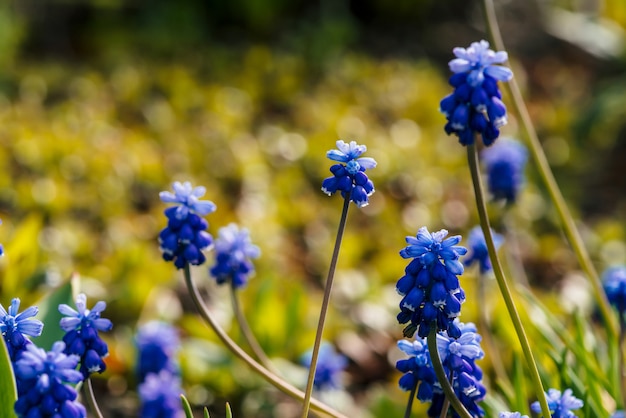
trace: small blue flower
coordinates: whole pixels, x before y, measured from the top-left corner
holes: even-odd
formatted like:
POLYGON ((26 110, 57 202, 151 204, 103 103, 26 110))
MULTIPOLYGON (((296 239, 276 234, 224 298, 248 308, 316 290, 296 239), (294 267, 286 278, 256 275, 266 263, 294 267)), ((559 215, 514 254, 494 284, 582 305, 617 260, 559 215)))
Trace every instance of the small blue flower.
POLYGON ((498 200, 503 199, 509 204, 515 202, 524 181, 524 170, 528 157, 528 152, 525 146, 519 142, 514 140, 505 138, 492 146, 482 151, 481 156, 486 169, 488 188, 494 199, 498 200))
POLYGON ((619 312, 621 321, 625 321, 624 315, 626 314, 626 266, 614 266, 605 271, 602 276, 604 290, 611 305, 619 312))
MULTIPOLYGON (((482 229, 480 226, 476 226, 469 232, 468 240, 469 254, 464 260, 464 265, 469 266, 475 262, 478 263, 480 269, 480 273, 484 274, 492 270, 492 266, 490 261, 487 247, 482 229)), ((496 249, 500 247, 504 240, 503 236, 492 231, 492 235, 496 249)))
MULTIPOLYGON (((568 418, 577 417, 570 411, 582 408, 584 405, 583 401, 573 396, 571 389, 566 389, 562 394, 560 390, 553 389, 549 389, 547 396, 548 405, 553 418, 568 418)), ((541 408, 539 402, 537 401, 531 405, 531 410, 536 413, 541 413, 541 408)))
POLYGON ((32 319, 38 312, 38 307, 30 307, 21 313, 18 313, 20 304, 20 298, 13 298, 7 312, 4 307, 0 304, 0 330, 5 340, 12 363, 19 358, 19 354, 23 351, 30 342, 25 336, 37 337, 41 335, 43 327, 43 323, 36 319, 32 319))
POLYGON ((440 109, 448 121, 444 130, 449 134, 455 133, 462 145, 469 145, 474 143, 474 134, 481 134, 484 144, 488 146, 492 144, 499 135, 499 128, 507 123, 506 108, 501 99, 501 94, 498 87, 497 81, 509 81, 513 75, 510 69, 496 64, 501 64, 507 61, 508 57, 506 52, 495 52, 489 49, 489 43, 483 40, 479 42, 473 42, 469 48, 455 48, 453 51, 457 58, 450 61, 449 66, 453 74, 448 82, 455 88, 454 92, 443 99, 440 103, 440 109))
POLYGON ((341 140, 336 142, 338 150, 331 150, 327 152, 327 158, 342 163, 333 165, 330 169, 334 176, 324 179, 322 186, 322 191, 330 196, 340 190, 344 199, 348 196, 359 208, 369 204, 368 197, 374 193, 374 186, 365 173, 365 170, 375 168, 377 164, 373 158, 365 157, 360 157, 368 148, 364 145, 358 145, 354 140, 348 144, 341 140))
MULTIPOLYGON (((344 371, 348 364, 347 358, 343 355, 336 352, 333 346, 327 343, 323 343, 320 347, 318 355, 318 360, 314 380, 314 387, 319 390, 338 389, 342 387, 341 380, 341 373, 344 371)), ((312 352, 308 351, 301 359, 301 363, 307 367, 311 365, 312 352)))
POLYGON ((407 236, 406 241, 409 245, 399 252, 403 258, 414 258, 405 269, 405 275, 399 279, 396 285, 396 291, 404 297, 400 303, 401 311, 397 318, 400 324, 410 322, 403 332, 406 337, 411 337, 417 329, 419 337, 426 337, 429 333, 432 321, 436 321, 438 331, 447 330, 455 337, 460 336, 460 331, 453 321, 460 313, 461 305, 465 299, 465 294, 461 287, 457 276, 463 273, 463 265, 457 260, 468 251, 464 247, 455 245, 461 241, 461 236, 455 236, 445 239, 448 232, 443 230, 431 234, 426 227, 421 227, 415 237, 407 236))
POLYGON ((523 416, 518 412, 500 412, 499 414, 499 418, 528 418, 528 416, 524 415, 523 416))
POLYGON ((405 374, 399 380, 399 387, 405 391, 412 391, 418 384, 419 386, 416 392, 416 397, 423 403, 432 401, 433 396, 437 383, 437 379, 433 367, 425 338, 417 338, 413 341, 403 340, 397 341, 398 348, 406 354, 410 356, 408 359, 402 359, 396 362, 396 369, 405 374))
POLYGON ((626 412, 622 410, 618 410, 612 414, 610 418, 626 418, 626 412))
POLYGON ((206 193, 204 187, 193 188, 188 181, 183 184, 176 182, 173 186, 175 193, 165 191, 160 193, 161 201, 168 203, 177 203, 181 205, 168 208, 164 212, 168 220, 168 225, 160 232, 159 238, 160 247, 164 261, 174 261, 176 268, 181 269, 188 263, 194 265, 202 265, 207 259, 202 252, 213 244, 213 237, 206 231, 208 224, 206 220, 200 217, 215 211, 216 207, 213 202, 197 200, 206 193))
POLYGON ((79 361, 79 356, 64 354, 65 346, 64 342, 56 342, 48 353, 32 344, 28 346, 14 366, 16 377, 18 381, 18 398, 14 408, 19 417, 47 417, 70 418, 86 418, 86 410, 80 403, 76 402, 77 393, 73 387, 67 384, 75 384, 83 380, 83 375, 75 369, 79 361))
POLYGON ((210 270, 210 274, 216 278, 218 284, 229 282, 237 289, 245 285, 250 277, 254 274, 254 267, 250 259, 257 258, 260 256, 260 249, 252 243, 247 229, 240 229, 236 224, 232 223, 227 226, 220 228, 218 237, 215 241, 215 264, 210 270))
POLYGON ((59 305, 59 312, 66 316, 60 320, 60 326, 66 333, 62 340, 66 343, 65 354, 77 354, 80 359, 80 371, 86 379, 90 374, 95 372, 102 373, 106 368, 103 358, 108 355, 108 346, 100 337, 98 331, 108 331, 112 328, 112 324, 109 319, 101 318, 101 314, 106 307, 106 303, 102 301, 97 302, 91 310, 86 308, 86 294, 79 294, 76 299, 76 303, 77 311, 66 304, 59 305))
POLYGON ((174 357, 180 345, 178 334, 175 328, 166 323, 157 321, 151 321, 140 327, 136 339, 138 351, 138 373, 140 381, 144 381, 147 375, 151 373, 157 374, 162 371, 166 371, 172 374, 178 374, 178 369, 174 357))
POLYGON ((157 374, 153 373, 148 374, 142 384, 140 384, 138 389, 141 401, 141 405, 140 418, 177 418, 184 417, 180 396, 183 392, 181 388, 181 383, 179 377, 164 370, 157 374))

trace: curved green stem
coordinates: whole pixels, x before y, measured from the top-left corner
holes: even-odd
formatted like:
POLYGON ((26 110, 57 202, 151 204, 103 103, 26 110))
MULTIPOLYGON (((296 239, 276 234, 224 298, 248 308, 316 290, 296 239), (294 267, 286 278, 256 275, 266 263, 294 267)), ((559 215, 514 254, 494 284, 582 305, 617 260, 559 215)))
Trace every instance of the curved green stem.
POLYGON ((413 402, 415 398, 418 385, 417 384, 411 389, 410 393, 405 411, 404 418, 410 418, 411 415, 413 402))
POLYGON ((618 347, 618 360, 619 366, 618 366, 620 389, 622 405, 622 409, 626 408, 626 367, 624 355, 624 344, 626 337, 626 325, 623 319, 620 319, 620 333, 618 347))
POLYGON ((350 201, 349 193, 344 199, 341 217, 338 228, 335 244, 325 285, 325 289, 316 334, 311 360, 305 393, 305 397, 301 414, 302 418, 307 418, 309 410, 309 405, 312 392, 319 353, 327 312, 329 305, 335 271, 342 239, 344 233, 350 201))
MULTIPOLYGON (((199 313, 206 323, 211 327, 218 337, 227 347, 230 351, 271 384, 284 393, 296 399, 304 400, 304 393, 271 372, 258 363, 237 345, 219 325, 213 317, 204 303, 192 278, 189 265, 185 263, 184 272, 185 282, 194 303, 199 313)), ((312 409, 336 418, 347 418, 347 417, 315 399, 311 399, 311 405, 312 409)))
MULTIPOLYGON (((607 331, 615 337, 619 334, 619 327, 615 317, 612 313, 598 274, 593 265, 586 248, 563 196, 557 184, 535 130, 515 77, 505 84, 512 99, 515 110, 519 117, 527 138, 530 151, 537 165, 539 174, 543 181, 560 219, 566 236, 578 260, 581 267, 590 280, 594 293, 595 298, 607 327, 607 331)), ((483 8, 490 37, 496 50, 505 50, 497 21, 493 0, 483 0, 483 8)))
POLYGON ((445 395, 452 407, 461 418, 472 418, 472 416, 457 397, 447 377, 438 351, 436 339, 437 333, 437 327, 434 320, 427 338, 427 343, 431 359, 435 373, 445 395))
POLYGON ((91 411, 96 418, 104 418, 100 410, 95 396, 90 378, 87 378, 83 383, 83 391, 88 404, 91 411))
POLYGON ((230 290, 231 296, 231 301, 236 320, 244 338, 251 349, 253 353, 262 365, 273 373, 278 374, 271 362, 255 337, 242 311, 236 289, 233 283, 231 282, 230 290))
POLYGON ((474 186, 475 198, 481 226, 487 246, 489 255, 498 285, 511 319, 527 363, 533 385, 542 410, 543 416, 547 417, 551 416, 543 387, 532 351, 523 325, 515 304, 501 265, 494 243, 489 222, 478 164, 478 156, 476 150, 475 144, 467 146, 467 154, 472 180, 474 186))

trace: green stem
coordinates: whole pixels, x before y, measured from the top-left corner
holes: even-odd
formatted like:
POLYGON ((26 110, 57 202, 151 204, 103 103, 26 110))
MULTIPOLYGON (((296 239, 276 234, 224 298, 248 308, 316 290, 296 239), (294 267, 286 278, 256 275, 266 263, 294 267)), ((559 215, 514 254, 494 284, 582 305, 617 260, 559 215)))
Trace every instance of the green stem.
POLYGON ((100 410, 95 396, 90 378, 86 378, 84 382, 83 387, 83 391, 88 404, 91 411, 96 418, 104 418, 100 410))
POLYGON ((438 351, 436 339, 437 333, 437 326, 434 320, 427 338, 427 343, 431 359, 435 373, 447 399, 448 399, 452 407, 461 418, 472 418, 472 416, 457 397, 447 377, 438 351))
POLYGON ((624 343, 626 336, 626 325, 623 319, 620 319, 620 332, 618 348, 619 375, 619 379, 622 401, 622 409, 626 409, 626 376, 624 352, 624 343))
POLYGON ((255 337, 242 311, 236 289, 233 283, 231 281, 230 291, 233 310, 238 324, 244 338, 255 356, 264 367, 276 374, 278 374, 271 362, 255 337))
MULTIPOLYGON (((537 165, 539 174, 543 181, 563 226, 564 232, 578 260, 581 267, 590 280, 596 300, 606 325, 607 331, 616 337, 619 332, 619 326, 611 310, 599 276, 592 263, 586 248, 563 196, 557 184, 533 125, 530 116, 515 78, 504 84, 512 98, 515 110, 519 117, 527 138, 530 151, 537 165)), ((497 21, 493 0, 483 0, 483 9, 490 37, 496 50, 505 50, 497 21)))
POLYGON ((412 389, 410 392, 409 398, 407 404, 407 406, 405 410, 404 418, 410 418, 411 415, 413 402, 415 398, 418 385, 416 384, 412 389))
POLYGON ((315 375, 327 311, 329 306, 331 292, 340 248, 347 220, 347 216, 350 202, 350 195, 348 194, 344 199, 342 211, 337 233, 335 244, 325 285, 325 289, 321 308, 311 360, 302 411, 301 418, 307 418, 309 411, 309 405, 312 392, 315 375))
POLYGON ((493 239, 489 222, 478 165, 478 157, 475 144, 467 146, 467 152, 468 162, 474 187, 475 198, 481 226, 487 246, 489 255, 497 282, 513 324, 524 354, 530 374, 533 385, 542 410, 543 416, 547 418, 551 416, 543 387, 534 357, 520 317, 516 307, 498 256, 493 239))
MULTIPOLYGON (((220 326, 210 313, 200 295, 191 275, 189 264, 185 264, 184 269, 184 274, 185 282, 194 303, 199 313, 206 323, 211 327, 218 337, 227 347, 230 351, 271 384, 284 393, 296 399, 300 400, 304 399, 304 393, 271 372, 258 363, 237 345, 220 326)), ((347 417, 315 399, 311 399, 311 408, 332 417, 341 418, 347 418, 347 417)))

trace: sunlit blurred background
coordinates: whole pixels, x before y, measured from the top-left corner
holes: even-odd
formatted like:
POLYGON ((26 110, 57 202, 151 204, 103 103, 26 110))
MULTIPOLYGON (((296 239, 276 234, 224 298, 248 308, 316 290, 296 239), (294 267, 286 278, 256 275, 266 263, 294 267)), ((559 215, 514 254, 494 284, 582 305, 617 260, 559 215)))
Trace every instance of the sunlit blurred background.
MULTIPOLYGON (((180 358, 185 391, 193 405, 207 405, 214 416, 224 416, 224 401, 230 402, 236 417, 297 417, 299 408, 232 357, 198 318, 175 267, 161 260, 156 237, 166 223, 157 192, 169 189, 174 180, 207 186, 207 198, 217 203, 218 211, 208 217, 211 233, 233 221, 245 226, 262 252, 256 275, 241 294, 246 314, 262 346, 289 380, 303 388, 307 373, 297 361, 312 345, 325 277, 342 204, 340 196, 326 197, 319 188, 331 164, 324 156, 338 138, 366 144, 379 166, 369 174, 377 188, 368 207, 350 211, 325 338, 350 359, 342 390, 328 396, 329 402, 352 417, 401 417, 407 397, 396 385, 399 376, 393 366, 401 354, 394 346, 403 333, 395 318, 400 298, 393 290, 407 263, 397 253, 421 225, 465 235, 477 221, 464 149, 442 131, 445 119, 438 111, 439 100, 449 93, 447 64, 453 48, 486 38, 479 2, 464 0, 363 1, 209 0, 20 0, 0 4, 0 158, 4 175, 0 176, 0 240, 7 252, 0 262, 1 302, 5 307, 13 296, 33 305, 76 272, 90 301, 106 299, 115 330, 103 336, 111 347, 107 371, 93 382, 107 417, 137 416, 134 334, 138 325, 155 318, 178 325, 183 341, 180 358)), ((550 162, 598 268, 626 261, 626 176, 622 175, 626 149, 626 4, 623 0, 497 1, 504 40, 550 162)), ((524 190, 515 208, 491 207, 495 229, 509 235, 509 263, 526 267, 526 278, 555 311, 593 310, 590 296, 531 161, 524 190)), ((215 286, 204 267, 193 270, 211 307, 234 338, 241 340, 228 303, 228 289, 215 286)), ((494 285, 487 301, 476 301, 474 267, 461 278, 468 297, 461 319, 473 322, 479 305, 503 310, 494 285)), ((494 315, 494 333, 503 338, 499 350, 509 359, 511 327, 505 314, 494 315)), ((502 135, 519 137, 517 118, 511 114, 502 135)), ((492 375, 488 352, 482 363, 488 384, 492 375)))

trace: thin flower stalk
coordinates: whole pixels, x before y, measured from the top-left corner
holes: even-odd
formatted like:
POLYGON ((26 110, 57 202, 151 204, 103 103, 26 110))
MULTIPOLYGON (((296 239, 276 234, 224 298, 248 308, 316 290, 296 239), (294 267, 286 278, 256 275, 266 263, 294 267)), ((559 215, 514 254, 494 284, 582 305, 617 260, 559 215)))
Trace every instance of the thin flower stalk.
POLYGON ((415 385, 411 391, 410 391, 408 400, 404 416, 404 418, 410 418, 414 399, 415 399, 416 394, 418 385, 415 385))
POLYGON ((311 397, 314 383, 315 375, 326 317, 330 301, 330 297, 340 248, 347 220, 348 211, 351 198, 349 193, 344 198, 344 202, 333 252, 327 277, 317 330, 310 363, 309 372, 301 416, 305 418, 308 416, 311 397))
MULTIPOLYGON (((507 83, 508 92, 511 96, 515 110, 519 117, 526 136, 530 151, 537 165, 538 171, 552 201, 563 226, 564 232, 576 256, 581 267, 590 280, 598 306, 606 325, 607 331, 615 337, 619 334, 619 326, 614 316, 611 312, 610 306, 603 290, 600 278, 592 262, 569 209, 555 179, 533 125, 527 108, 524 102, 519 86, 514 78, 507 83)), ((500 50, 505 50, 496 15, 493 0, 483 0, 483 9, 489 35, 495 47, 500 50)))
MULTIPOLYGON (((271 372, 257 362, 236 344, 220 326, 211 314, 205 304, 200 295, 196 285, 191 275, 189 263, 184 266, 184 274, 185 282, 194 303, 199 313, 206 323, 211 327, 218 337, 226 346, 229 350, 268 382, 284 393, 293 398, 303 400, 305 396, 303 392, 293 386, 271 372)), ((347 418, 346 416, 315 399, 311 399, 310 404, 312 409, 320 413, 337 418, 347 418)))
POLYGON ((480 224, 483 231, 494 273, 499 287, 523 351, 531 377, 542 412, 545 417, 551 416, 543 387, 531 347, 506 279, 497 253, 489 222, 482 184, 479 171, 478 161, 478 157, 475 144, 467 146, 467 152, 468 162, 473 183, 477 208, 480 220, 480 224))
POLYGON ((90 378, 87 378, 83 383, 83 392, 85 396, 87 403, 92 414, 97 418, 103 418, 102 412, 101 412, 97 402, 90 378))

